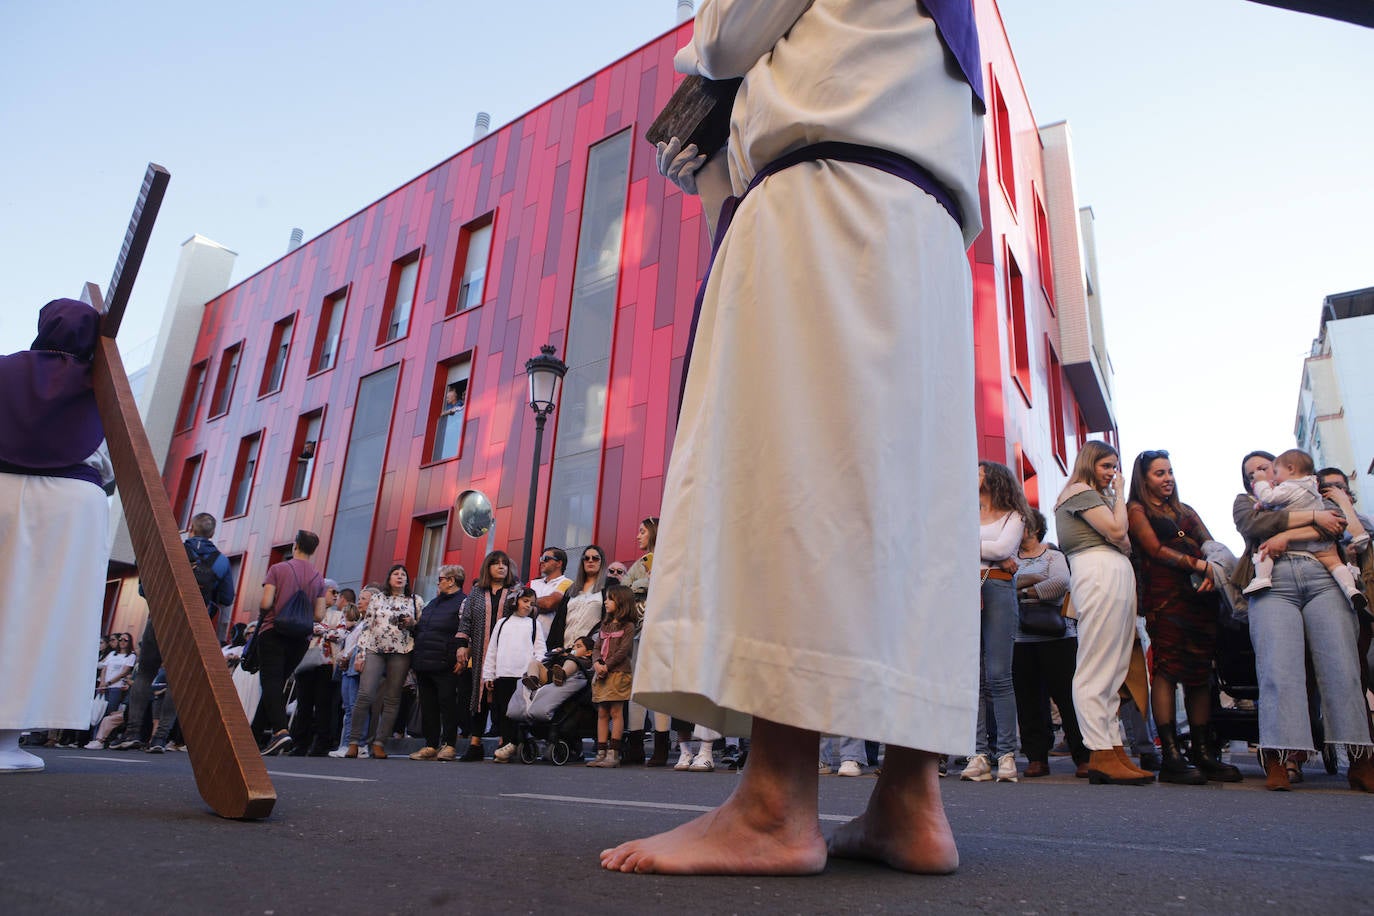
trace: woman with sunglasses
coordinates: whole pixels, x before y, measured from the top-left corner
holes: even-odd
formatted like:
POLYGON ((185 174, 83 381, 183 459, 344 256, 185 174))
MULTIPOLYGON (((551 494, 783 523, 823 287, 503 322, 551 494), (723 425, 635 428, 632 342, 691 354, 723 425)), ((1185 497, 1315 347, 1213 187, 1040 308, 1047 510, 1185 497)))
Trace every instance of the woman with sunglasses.
MULTIPOLYGON (((570 653, 579 638, 593 633, 599 628, 603 611, 603 594, 607 586, 605 551, 599 546, 594 544, 586 547, 581 551, 573 581, 556 610, 547 637, 547 643, 550 654, 570 653)), ((542 679, 545 666, 532 666, 530 674, 542 679)))
POLYGON ((1201 786, 1209 781, 1238 782, 1243 778, 1238 768, 1221 762, 1210 729, 1210 681, 1218 628, 1217 589, 1201 545, 1213 537, 1194 510, 1180 501, 1168 451, 1154 450, 1141 452, 1134 462, 1128 501, 1128 522, 1139 601, 1152 647, 1150 703, 1161 745, 1160 782, 1201 786), (1175 720, 1177 686, 1182 685, 1191 739, 1188 757, 1183 756, 1175 720))
POLYGON ((1145 785, 1154 781, 1154 775, 1133 765, 1118 738, 1119 690, 1126 679, 1135 638, 1136 586, 1131 563, 1128 519, 1117 450, 1103 441, 1090 440, 1080 449, 1068 482, 1056 501, 1056 530, 1070 563, 1072 601, 1077 615, 1079 640, 1072 694, 1085 746, 1090 752, 1087 775, 1091 784, 1145 785))
POLYGON ((1275 560, 1270 588, 1248 597, 1248 618, 1259 683, 1259 741, 1268 790, 1287 791, 1293 785, 1287 763, 1317 752, 1310 719, 1305 656, 1310 656, 1321 695, 1322 720, 1327 744, 1346 745, 1351 763, 1347 775, 1351 788, 1374 793, 1374 749, 1356 649, 1359 627, 1358 619, 1336 582, 1317 559, 1300 549, 1302 541, 1335 540, 1347 527, 1343 513, 1333 510, 1266 510, 1252 495, 1255 481, 1271 479, 1275 457, 1267 451, 1253 451, 1242 459, 1243 491, 1233 503, 1233 520, 1247 543, 1231 582, 1242 589, 1253 579, 1252 553, 1260 549, 1275 560))

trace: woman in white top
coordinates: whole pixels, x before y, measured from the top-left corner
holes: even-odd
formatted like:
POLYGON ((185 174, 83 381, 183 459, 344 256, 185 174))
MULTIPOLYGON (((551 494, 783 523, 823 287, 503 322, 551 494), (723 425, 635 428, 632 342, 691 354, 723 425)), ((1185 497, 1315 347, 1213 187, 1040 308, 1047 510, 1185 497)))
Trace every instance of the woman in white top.
POLYGON ((1017 599, 1013 588, 1014 558, 1025 531, 1029 510, 1020 483, 1004 464, 981 460, 979 470, 981 617, 980 691, 977 712, 976 753, 960 776, 963 781, 1019 781, 1015 756, 1017 749, 1017 715, 1012 679, 1012 660, 1018 620, 1017 599), (986 708, 991 703, 996 721, 996 746, 989 744, 986 708), (996 756, 997 762, 995 774, 990 762, 996 756))

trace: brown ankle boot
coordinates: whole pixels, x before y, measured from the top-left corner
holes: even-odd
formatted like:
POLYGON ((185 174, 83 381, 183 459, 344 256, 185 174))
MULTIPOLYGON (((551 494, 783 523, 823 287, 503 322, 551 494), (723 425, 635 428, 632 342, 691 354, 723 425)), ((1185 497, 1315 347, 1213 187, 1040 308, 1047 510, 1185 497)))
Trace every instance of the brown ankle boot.
POLYGON ((371 746, 371 756, 375 759, 385 759, 389 756, 380 742, 374 742, 371 746))
POLYGON ((1368 748, 1364 748, 1361 756, 1350 764, 1347 772, 1348 782, 1352 789, 1367 792, 1374 792, 1374 757, 1372 757, 1368 748))
POLYGON ((1272 791, 1291 791, 1290 781, 1286 767, 1277 751, 1265 750, 1260 753, 1266 774, 1265 788, 1272 791))
POLYGON ((1125 750, 1123 746, 1118 745, 1113 748, 1112 751, 1123 766, 1128 770, 1136 774, 1137 778, 1142 777, 1146 778, 1151 782, 1155 781, 1155 774, 1135 764, 1125 750))
POLYGON ((352 759, 359 757, 359 745, 355 742, 350 742, 343 757, 352 759))
POLYGON ((1130 766, 1117 755, 1120 748, 1102 750, 1092 750, 1088 763, 1087 778, 1091 784, 1145 785, 1154 782, 1153 775, 1130 766))

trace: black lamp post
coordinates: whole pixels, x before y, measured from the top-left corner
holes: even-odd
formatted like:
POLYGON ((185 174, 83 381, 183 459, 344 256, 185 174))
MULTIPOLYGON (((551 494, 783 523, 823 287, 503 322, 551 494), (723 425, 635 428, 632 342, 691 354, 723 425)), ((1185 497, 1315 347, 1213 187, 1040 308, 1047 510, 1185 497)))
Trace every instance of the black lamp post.
POLYGON ((532 580, 533 576, 530 566, 543 432, 547 418, 556 408, 563 378, 567 371, 567 365, 555 356, 555 347, 547 344, 541 347, 541 355, 528 359, 525 365, 529 386, 529 405, 535 413, 536 433, 521 568, 532 580))

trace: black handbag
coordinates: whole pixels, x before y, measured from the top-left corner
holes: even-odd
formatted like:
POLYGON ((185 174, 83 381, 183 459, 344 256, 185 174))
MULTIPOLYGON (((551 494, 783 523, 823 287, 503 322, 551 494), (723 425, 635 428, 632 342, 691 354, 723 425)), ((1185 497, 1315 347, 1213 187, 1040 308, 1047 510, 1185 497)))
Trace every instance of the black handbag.
POLYGON ((1067 629, 1066 621, 1060 603, 1035 602, 1019 602, 1018 609, 1020 628, 1026 635, 1031 635, 1061 638, 1065 636, 1067 629))

